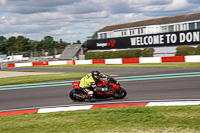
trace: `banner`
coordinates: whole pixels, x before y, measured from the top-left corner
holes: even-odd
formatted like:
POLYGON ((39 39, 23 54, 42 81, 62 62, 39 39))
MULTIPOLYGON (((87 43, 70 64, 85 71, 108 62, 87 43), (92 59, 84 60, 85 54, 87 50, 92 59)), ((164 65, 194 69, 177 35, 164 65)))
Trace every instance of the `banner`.
POLYGON ((200 44, 200 30, 193 30, 189 31, 173 32, 172 32, 157 34, 150 34, 137 36, 121 37, 116 38, 104 39, 88 40, 87 42, 87 46, 88 50, 98 50, 115 49, 119 49, 136 48, 153 47, 160 46, 164 46, 189 45, 200 44))

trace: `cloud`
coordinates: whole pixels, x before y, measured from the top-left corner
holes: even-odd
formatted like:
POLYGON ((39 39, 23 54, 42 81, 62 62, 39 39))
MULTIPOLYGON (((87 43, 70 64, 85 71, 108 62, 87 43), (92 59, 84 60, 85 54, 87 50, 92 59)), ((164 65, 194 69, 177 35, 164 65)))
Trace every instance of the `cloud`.
POLYGON ((22 35, 31 39, 35 39, 40 40, 45 36, 50 35, 54 37, 58 40, 62 38, 63 40, 68 41, 73 41, 80 40, 85 41, 87 36, 91 36, 94 32, 108 25, 132 22, 154 18, 177 15, 195 12, 199 12, 200 8, 199 3, 200 5, 200 0, 97 0, 32 0, 0 0, 0 36, 2 35, 8 37, 14 35, 22 35))
POLYGON ((0 0, 0 5, 5 5, 6 4, 6 0, 0 0))
POLYGON ((167 11, 169 11, 182 10, 186 9, 191 6, 188 2, 187 0, 173 0, 173 2, 166 6, 164 10, 167 11))
POLYGON ((58 6, 69 5, 70 5, 77 2, 82 1, 80 0, 16 0, 18 1, 14 0, 7 0, 7 8, 6 6, 7 11, 8 11, 21 14, 28 14, 44 12, 48 12, 57 11, 58 6))
POLYGON ((74 32, 72 30, 68 30, 68 28, 64 27, 62 27, 62 28, 54 30, 53 30, 49 33, 52 35, 60 35, 67 34, 65 35, 69 34, 72 34, 74 32))
POLYGON ((73 3, 70 5, 64 5, 59 7, 58 10, 64 11, 71 14, 81 14, 90 13, 103 11, 101 6, 97 4, 95 4, 95 2, 87 0, 83 1, 83 0, 82 1, 73 3))

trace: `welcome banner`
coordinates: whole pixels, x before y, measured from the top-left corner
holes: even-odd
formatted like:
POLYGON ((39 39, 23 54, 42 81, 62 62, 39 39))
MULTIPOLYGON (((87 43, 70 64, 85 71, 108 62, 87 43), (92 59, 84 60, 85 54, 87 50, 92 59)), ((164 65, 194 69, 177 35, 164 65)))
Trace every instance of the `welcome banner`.
POLYGON ((200 44, 200 30, 189 30, 191 31, 172 32, 157 34, 152 34, 136 36, 122 37, 106 39, 104 39, 88 40, 87 43, 88 50, 95 50, 114 49, 118 49, 137 48, 149 47, 160 46, 164 46, 183 45, 187 45, 200 44))

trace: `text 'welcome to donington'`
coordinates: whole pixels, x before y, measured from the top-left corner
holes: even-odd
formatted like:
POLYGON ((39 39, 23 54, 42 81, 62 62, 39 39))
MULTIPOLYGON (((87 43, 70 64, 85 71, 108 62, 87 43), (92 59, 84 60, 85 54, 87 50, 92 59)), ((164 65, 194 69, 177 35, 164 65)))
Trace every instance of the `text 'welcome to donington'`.
POLYGON ((200 41, 200 32, 198 31, 193 31, 195 32, 178 33, 167 34, 157 35, 146 36, 138 37, 134 37, 130 38, 131 42, 132 47, 133 46, 138 45, 148 45, 165 44, 175 44, 179 43, 179 44, 183 43, 198 42, 200 41))

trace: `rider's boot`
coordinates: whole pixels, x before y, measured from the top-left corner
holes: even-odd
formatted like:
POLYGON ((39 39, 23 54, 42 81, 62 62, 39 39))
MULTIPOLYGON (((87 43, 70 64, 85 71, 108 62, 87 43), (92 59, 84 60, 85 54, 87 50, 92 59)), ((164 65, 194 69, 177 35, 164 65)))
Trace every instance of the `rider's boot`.
POLYGON ((84 94, 84 98, 88 98, 90 99, 94 96, 89 94, 88 94, 84 94))
POLYGON ((85 90, 84 88, 84 92, 87 94, 84 94, 84 98, 92 98, 94 93, 94 92, 86 88, 85 90))

